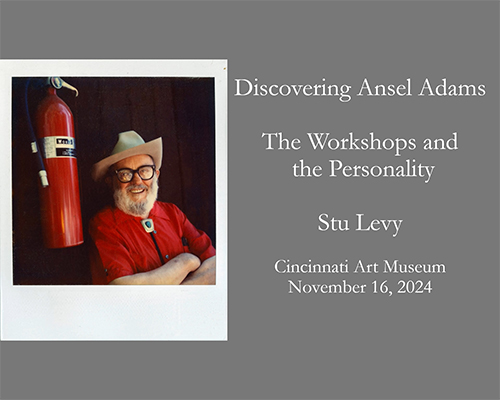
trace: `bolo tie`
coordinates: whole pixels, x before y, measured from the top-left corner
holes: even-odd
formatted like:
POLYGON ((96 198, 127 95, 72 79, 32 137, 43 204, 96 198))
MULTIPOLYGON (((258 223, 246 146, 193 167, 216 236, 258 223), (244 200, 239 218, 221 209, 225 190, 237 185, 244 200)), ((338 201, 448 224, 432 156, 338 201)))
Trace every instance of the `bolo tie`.
MULTIPOLYGON (((141 223, 147 233, 149 233, 154 243, 160 259, 160 263, 163 264, 164 260, 162 254, 155 238, 156 231, 154 228, 154 224, 152 219, 145 219, 141 220, 141 223)), ((164 257, 168 259, 168 255, 164 257)))

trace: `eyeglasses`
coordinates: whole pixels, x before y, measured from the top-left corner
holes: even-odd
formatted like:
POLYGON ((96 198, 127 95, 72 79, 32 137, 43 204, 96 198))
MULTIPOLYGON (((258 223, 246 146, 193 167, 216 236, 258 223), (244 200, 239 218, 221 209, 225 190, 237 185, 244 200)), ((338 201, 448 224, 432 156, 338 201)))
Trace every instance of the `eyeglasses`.
POLYGON ((127 168, 120 169, 115 171, 118 180, 123 183, 127 183, 132 181, 135 173, 137 173, 139 177, 143 180, 149 180, 153 178, 156 169, 155 165, 144 165, 135 170, 127 168))

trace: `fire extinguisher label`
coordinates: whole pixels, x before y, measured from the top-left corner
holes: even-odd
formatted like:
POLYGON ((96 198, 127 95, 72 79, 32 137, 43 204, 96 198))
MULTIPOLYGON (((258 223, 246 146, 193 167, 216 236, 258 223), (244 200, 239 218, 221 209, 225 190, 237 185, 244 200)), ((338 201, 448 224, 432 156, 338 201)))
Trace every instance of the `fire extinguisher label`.
POLYGON ((44 158, 71 157, 76 158, 75 138, 64 136, 50 136, 43 138, 43 150, 44 158))

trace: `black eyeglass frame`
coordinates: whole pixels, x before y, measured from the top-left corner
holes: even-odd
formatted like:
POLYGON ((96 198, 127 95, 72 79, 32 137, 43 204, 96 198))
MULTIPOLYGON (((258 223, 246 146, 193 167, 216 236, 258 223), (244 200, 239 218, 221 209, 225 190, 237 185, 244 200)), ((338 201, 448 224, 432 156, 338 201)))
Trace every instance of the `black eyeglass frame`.
POLYGON ((118 180, 122 183, 127 183, 131 182, 134 178, 135 173, 136 174, 142 179, 140 180, 146 181, 150 180, 153 178, 156 171, 156 166, 154 165, 143 165, 138 168, 138 169, 123 168, 114 171, 118 180), (146 179, 141 176, 139 172, 143 167, 151 167, 153 170, 151 177, 146 179), (122 181, 119 177, 119 172, 121 172, 122 171, 127 171, 131 173, 132 173, 130 180, 126 181, 122 181))

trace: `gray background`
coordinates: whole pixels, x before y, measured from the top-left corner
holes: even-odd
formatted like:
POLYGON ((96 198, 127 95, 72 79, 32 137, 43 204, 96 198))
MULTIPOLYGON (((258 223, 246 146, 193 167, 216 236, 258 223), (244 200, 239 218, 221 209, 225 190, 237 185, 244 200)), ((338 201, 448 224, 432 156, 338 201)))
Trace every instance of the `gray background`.
MULTIPOLYGON (((227 58, 229 62, 228 202, 229 340, 225 342, 54 343, 1 342, 1 398, 71 399, 84 398, 405 398, 499 398, 499 303, 498 216, 499 148, 498 137, 499 7, 497 2, 206 2, 36 2, 1 2, 1 59, 227 58), (330 158, 340 158, 346 163, 397 163, 391 152, 311 152, 305 141, 306 131, 328 131, 340 138, 352 131, 363 136, 373 131, 380 137, 446 138, 458 131, 458 152, 411 152, 403 155, 437 167, 429 184, 417 179, 293 179, 290 165, 302 158, 313 164, 325 165, 330 158), (429 295, 288 295, 287 278, 314 283, 333 283, 337 276, 285 276, 274 273, 273 264, 279 258, 325 262, 396 259, 412 262, 441 262, 447 264, 448 274, 432 276, 434 291, 429 295), (263 83, 318 83, 325 76, 329 82, 360 85, 364 77, 378 83, 448 79, 450 83, 486 84, 487 96, 472 98, 356 98, 345 104, 329 98, 282 98, 234 97, 234 78, 258 78, 263 83), (317 232, 317 215, 323 211, 348 220, 358 212, 381 218, 405 219, 397 239, 385 234, 317 232), (305 140, 301 152, 267 152, 260 133, 275 131, 305 140)), ((363 283, 383 276, 349 276, 344 279, 363 283)))

